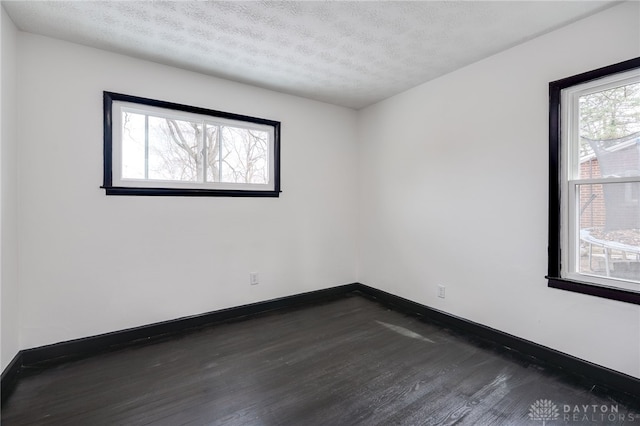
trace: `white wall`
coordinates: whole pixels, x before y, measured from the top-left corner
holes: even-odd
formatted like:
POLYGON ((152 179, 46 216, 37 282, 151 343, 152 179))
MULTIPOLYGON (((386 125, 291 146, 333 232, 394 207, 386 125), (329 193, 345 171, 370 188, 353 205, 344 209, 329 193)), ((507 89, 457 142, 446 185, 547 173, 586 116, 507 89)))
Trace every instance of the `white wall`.
POLYGON ((15 119, 16 115, 16 37, 17 31, 15 26, 5 13, 4 9, 0 5, 1 59, 0 124, 0 264, 1 335, 0 369, 4 369, 17 353, 19 349, 18 254, 17 217, 17 147, 15 119))
POLYGON ((19 33, 18 126, 20 130, 20 243, 21 349, 220 309, 356 281, 356 155, 356 113, 352 110, 273 92, 35 35, 19 33), (102 185, 102 90, 118 92, 282 121, 282 193, 280 198, 161 197, 105 196, 102 185), (249 286, 249 272, 259 272, 260 285, 249 286))
POLYGON ((640 378, 640 306, 548 288, 545 278, 547 267, 548 150, 548 82, 640 55, 639 3, 632 2, 615 7, 437 79, 361 111, 360 122, 360 255, 359 280, 366 284, 640 378), (436 285, 446 285, 446 299, 436 298, 436 285))

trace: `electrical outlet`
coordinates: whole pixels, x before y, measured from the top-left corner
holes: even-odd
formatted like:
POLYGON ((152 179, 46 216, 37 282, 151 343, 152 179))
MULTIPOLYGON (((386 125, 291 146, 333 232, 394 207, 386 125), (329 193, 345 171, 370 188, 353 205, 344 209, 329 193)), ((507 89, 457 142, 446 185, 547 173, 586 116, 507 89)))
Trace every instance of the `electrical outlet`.
POLYGON ((255 285, 259 284, 259 277, 257 272, 251 272, 249 275, 251 285, 255 285))
POLYGON ((445 286, 441 285, 438 285, 438 292, 437 294, 439 298, 445 298, 445 286))

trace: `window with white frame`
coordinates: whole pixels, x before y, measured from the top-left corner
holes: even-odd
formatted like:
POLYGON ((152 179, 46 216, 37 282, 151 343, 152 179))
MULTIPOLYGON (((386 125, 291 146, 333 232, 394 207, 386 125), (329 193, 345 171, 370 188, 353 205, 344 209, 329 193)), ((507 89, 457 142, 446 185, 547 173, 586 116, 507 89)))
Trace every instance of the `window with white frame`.
POLYGON ((108 92, 104 92, 104 187, 108 195, 149 195, 278 197, 280 190, 279 167, 279 143, 280 123, 275 121, 155 100, 108 92))
POLYGON ((640 57, 628 61, 550 83, 550 149, 549 286, 640 304, 640 57))

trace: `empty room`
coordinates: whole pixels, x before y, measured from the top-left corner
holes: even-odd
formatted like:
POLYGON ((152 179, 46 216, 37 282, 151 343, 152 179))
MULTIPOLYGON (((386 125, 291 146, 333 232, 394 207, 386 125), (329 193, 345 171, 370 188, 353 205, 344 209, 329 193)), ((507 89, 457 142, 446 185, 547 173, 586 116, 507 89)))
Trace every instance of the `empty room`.
POLYGON ((0 183, 1 421, 3 425, 523 425, 640 424, 640 1, 1 1, 0 183))

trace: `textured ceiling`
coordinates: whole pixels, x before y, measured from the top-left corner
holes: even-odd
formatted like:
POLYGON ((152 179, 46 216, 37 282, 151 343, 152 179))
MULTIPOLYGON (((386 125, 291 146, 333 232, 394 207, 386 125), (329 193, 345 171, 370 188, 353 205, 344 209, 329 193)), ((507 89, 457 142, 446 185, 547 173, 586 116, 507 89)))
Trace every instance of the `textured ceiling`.
POLYGON ((609 1, 493 1, 357 2, 273 1, 241 2, 193 1, 3 1, 6 11, 21 30, 79 43, 271 89, 358 109, 376 102, 612 5, 609 1))

